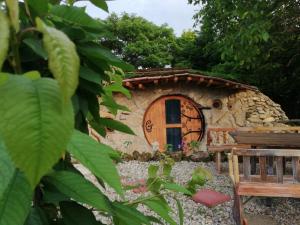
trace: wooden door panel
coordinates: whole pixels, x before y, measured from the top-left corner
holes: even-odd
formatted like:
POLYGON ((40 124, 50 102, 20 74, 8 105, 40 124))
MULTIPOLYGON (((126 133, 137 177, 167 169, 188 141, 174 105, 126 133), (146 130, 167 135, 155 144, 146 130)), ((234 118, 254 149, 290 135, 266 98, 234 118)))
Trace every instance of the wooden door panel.
POLYGON ((203 125, 203 116, 201 112, 197 109, 196 104, 189 99, 182 96, 165 96, 158 99, 151 104, 145 113, 143 125, 145 135, 147 140, 151 146, 154 142, 158 142, 160 151, 164 151, 165 147, 167 143, 166 130, 168 128, 181 128, 182 132, 182 140, 186 144, 183 150, 187 150, 187 144, 193 141, 197 141, 201 140, 204 132, 203 125), (181 124, 166 124, 165 105, 165 100, 176 99, 180 100, 181 120, 181 124))

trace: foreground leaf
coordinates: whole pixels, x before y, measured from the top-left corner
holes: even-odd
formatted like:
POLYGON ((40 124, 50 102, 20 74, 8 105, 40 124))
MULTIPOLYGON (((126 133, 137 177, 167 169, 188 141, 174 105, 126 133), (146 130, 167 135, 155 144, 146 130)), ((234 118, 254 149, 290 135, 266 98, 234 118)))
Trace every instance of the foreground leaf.
POLYGON ((9 12, 9 16, 12 26, 14 29, 16 33, 20 30, 19 19, 19 9, 18 0, 6 0, 6 4, 9 12))
POLYGON ((106 196, 104 196, 99 189, 90 182, 83 177, 79 175, 72 172, 62 171, 58 171, 50 174, 45 177, 45 181, 55 186, 55 188, 64 194, 79 202, 92 206, 102 211, 110 212, 111 210, 109 201, 106 196))
POLYGON ((80 60, 77 54, 75 46, 73 42, 62 32, 54 28, 46 26, 38 17, 36 20, 38 30, 43 33, 43 43, 48 54, 49 62, 49 68, 53 75, 58 81, 64 95, 65 99, 70 99, 73 94, 74 94, 78 84, 79 74, 80 60))
POLYGON ((63 219, 63 221, 65 225, 96 225, 97 223, 96 219, 92 211, 77 203, 72 201, 73 202, 63 202, 59 203, 61 212, 63 219))
POLYGON ((94 19, 87 14, 83 8, 76 7, 64 5, 56 5, 52 7, 51 6, 50 15, 54 21, 55 20, 60 21, 62 20, 67 23, 71 25, 73 26, 71 27, 81 27, 85 29, 86 30, 93 32, 101 32, 101 33, 105 30, 104 25, 103 23, 98 20, 94 19))
POLYGON ((0 225, 23 225, 24 222, 30 209, 31 204, 32 192, 29 184, 22 173, 14 168, 14 166, 9 157, 6 151, 4 144, 0 140, 0 225))
POLYGON ((150 223, 149 219, 135 208, 131 206, 120 204, 122 203, 117 202, 113 202, 113 206, 115 215, 114 214, 113 220, 115 225, 141 225, 145 224, 150 225, 150 223))
POLYGON ((40 40, 35 39, 31 38, 27 38, 22 41, 30 48, 39 56, 43 58, 45 60, 49 59, 47 54, 43 48, 40 40))
POLYGON ((126 125, 118 121, 112 119, 104 118, 100 118, 99 121, 99 123, 108 128, 115 130, 121 131, 121 132, 129 134, 134 135, 134 134, 133 130, 126 125))
POLYGON ((46 215, 42 209, 37 207, 32 207, 30 213, 28 216, 24 225, 49 225, 49 222, 46 215))
POLYGON ((30 185, 21 172, 16 170, 13 177, 10 182, 0 200, 0 225, 22 225, 26 219, 31 206, 32 193, 30 185))
POLYGON ((169 213, 171 210, 167 203, 163 198, 159 198, 157 197, 143 202, 143 204, 147 206, 153 211, 156 213, 167 222, 171 225, 177 225, 176 223, 169 214, 169 213))
POLYGON ((119 175, 115 166, 108 154, 112 151, 108 146, 99 143, 95 141, 89 136, 78 131, 74 131, 73 135, 70 142, 68 146, 68 151, 86 167, 92 171, 94 175, 102 179, 112 187, 121 195, 123 195, 123 193, 119 175))
POLYGON ((179 220, 179 224, 182 225, 183 225, 184 216, 184 212, 181 204, 179 200, 175 198, 178 210, 179 220))
POLYGON ((182 193, 187 195, 192 196, 192 194, 189 190, 182 186, 178 184, 174 183, 164 183, 163 185, 165 189, 166 189, 177 192, 182 193))
POLYGON ((74 128, 74 123, 72 105, 70 101, 64 106, 57 82, 52 79, 43 78, 35 80, 29 79, 23 76, 8 76, 8 78, 0 87, 0 119, 0 133, 6 146, 10 156, 15 163, 17 167, 23 171, 33 187, 38 183, 40 179, 58 160, 66 148, 68 142, 74 128))
POLYGON ((108 6, 105 0, 90 0, 91 3, 107 12, 108 12, 108 6))
POLYGON ((5 14, 0 10, 0 71, 2 70, 2 66, 6 58, 7 53, 9 46, 9 34, 10 36, 9 22, 5 14))

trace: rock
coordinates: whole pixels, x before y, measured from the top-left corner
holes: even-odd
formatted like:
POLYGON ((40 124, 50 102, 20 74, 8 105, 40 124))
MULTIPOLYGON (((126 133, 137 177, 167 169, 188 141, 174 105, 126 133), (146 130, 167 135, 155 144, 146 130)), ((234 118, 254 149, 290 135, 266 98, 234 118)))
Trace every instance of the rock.
POLYGON ((202 151, 200 152, 196 152, 192 154, 189 158, 191 161, 196 162, 207 161, 209 157, 209 153, 206 151, 202 151))
POLYGON ((275 118, 273 117, 269 117, 265 119, 264 118, 263 122, 266 123, 274 122, 275 120, 275 118))

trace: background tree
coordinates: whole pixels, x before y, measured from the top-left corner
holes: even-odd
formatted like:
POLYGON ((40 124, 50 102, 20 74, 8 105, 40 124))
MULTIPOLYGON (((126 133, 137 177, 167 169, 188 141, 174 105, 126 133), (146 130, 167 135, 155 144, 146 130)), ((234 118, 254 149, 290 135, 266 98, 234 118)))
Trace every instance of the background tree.
POLYGON ((300 93, 299 89, 300 81, 300 41, 299 37, 300 31, 300 5, 299 1, 291 0, 262 0, 249 1, 243 0, 218 0, 214 1, 196 0, 189 0, 190 3, 197 4, 202 4, 202 9, 194 16, 201 29, 200 35, 203 39, 208 41, 204 47, 206 56, 215 55, 217 60, 207 69, 219 73, 232 74, 234 78, 257 86, 274 100, 280 103, 291 118, 300 118, 300 93))
POLYGON ((105 20, 108 30, 113 35, 108 37, 102 42, 107 48, 111 49, 125 61, 133 65, 137 68, 140 67, 145 68, 164 67, 171 64, 173 57, 172 53, 176 45, 174 32, 172 28, 168 27, 166 24, 159 26, 152 23, 141 17, 125 13, 120 16, 113 13, 105 20))

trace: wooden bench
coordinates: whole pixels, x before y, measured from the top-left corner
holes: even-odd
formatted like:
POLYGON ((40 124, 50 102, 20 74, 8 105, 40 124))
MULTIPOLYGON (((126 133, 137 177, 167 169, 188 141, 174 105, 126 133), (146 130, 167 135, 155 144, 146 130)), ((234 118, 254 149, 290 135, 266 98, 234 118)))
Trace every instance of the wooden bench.
POLYGON ((229 162, 229 172, 234 184, 235 199, 234 208, 234 217, 237 224, 242 225, 247 224, 247 222, 243 216, 243 209, 242 196, 282 197, 289 197, 300 198, 300 134, 298 133, 299 127, 297 128, 278 128, 269 128, 251 129, 246 132, 247 128, 233 132, 231 134, 238 144, 248 144, 252 146, 251 148, 233 148, 232 153, 228 154, 229 162), (286 174, 286 159, 291 160, 292 170, 292 174, 286 174), (239 158, 242 158, 242 173, 240 173, 239 164, 239 158), (259 161, 259 173, 256 172, 256 161, 259 161), (277 133, 280 132, 287 132, 289 133, 277 133))
POLYGON ((300 198, 300 149, 253 149, 233 148, 232 153, 228 153, 229 165, 229 172, 234 184, 234 193, 235 191, 233 215, 237 225, 247 225, 247 222, 243 215, 243 209, 242 196, 251 196, 274 197, 287 197, 300 198), (276 161, 276 175, 268 175, 266 168, 267 168, 266 161, 266 157, 275 157, 276 161), (255 174, 251 174, 251 170, 250 157, 259 157, 260 170, 259 175, 255 174), (283 173, 283 158, 292 157, 292 175, 287 175, 283 173), (240 173, 239 164, 239 157, 243 157, 242 173, 240 173))
POLYGON ((244 147, 246 148, 251 146, 247 145, 237 145, 234 140, 229 134, 229 132, 233 132, 236 131, 236 128, 209 128, 207 132, 207 149, 209 153, 214 154, 215 154, 215 161, 216 171, 221 174, 222 168, 221 157, 222 153, 226 153, 231 152, 232 148, 235 147, 244 147))

